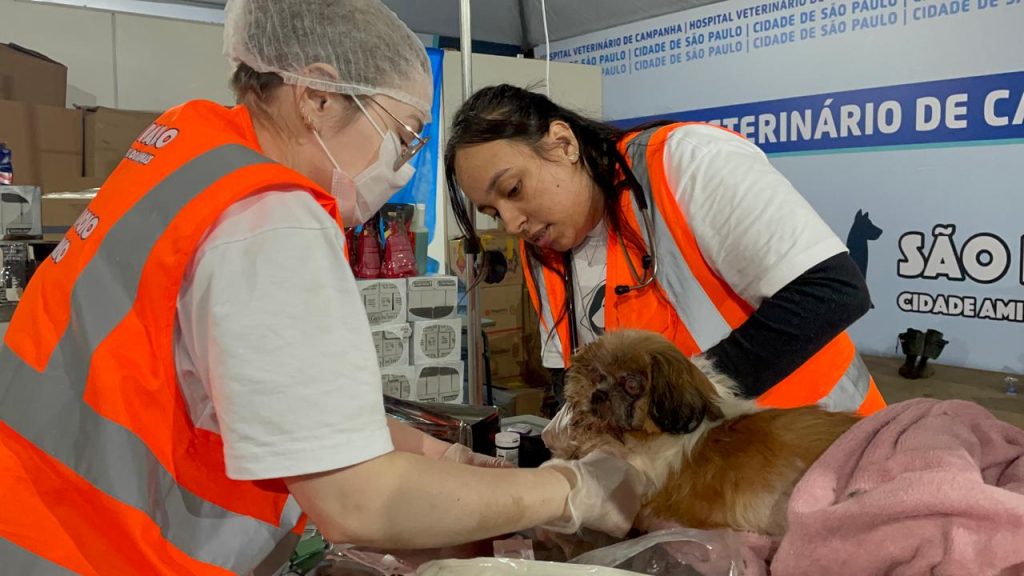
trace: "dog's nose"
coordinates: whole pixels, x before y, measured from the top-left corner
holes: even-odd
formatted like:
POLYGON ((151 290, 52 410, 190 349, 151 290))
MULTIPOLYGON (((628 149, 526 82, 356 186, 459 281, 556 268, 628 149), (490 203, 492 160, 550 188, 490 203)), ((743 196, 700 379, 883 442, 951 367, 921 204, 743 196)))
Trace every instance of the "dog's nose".
POLYGON ((597 390, 592 393, 591 397, 590 402, 592 406, 598 406, 605 403, 609 401, 609 396, 607 392, 603 390, 597 390))

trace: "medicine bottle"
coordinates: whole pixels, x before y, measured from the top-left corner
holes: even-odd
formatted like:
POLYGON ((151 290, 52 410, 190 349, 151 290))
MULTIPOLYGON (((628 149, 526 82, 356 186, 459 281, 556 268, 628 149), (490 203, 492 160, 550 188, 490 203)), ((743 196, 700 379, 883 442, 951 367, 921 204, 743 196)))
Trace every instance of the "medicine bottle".
POLYGON ((514 432, 498 432, 495 437, 496 449, 496 457, 503 459, 511 465, 518 467, 519 457, 520 435, 514 432))

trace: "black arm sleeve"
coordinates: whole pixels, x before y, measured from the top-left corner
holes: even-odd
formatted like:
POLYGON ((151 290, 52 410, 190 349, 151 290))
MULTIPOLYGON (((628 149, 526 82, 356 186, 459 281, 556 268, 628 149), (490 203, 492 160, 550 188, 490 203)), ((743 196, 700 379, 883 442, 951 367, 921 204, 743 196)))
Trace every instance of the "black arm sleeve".
POLYGON ((735 380, 746 397, 756 397, 783 379, 871 308, 869 292, 861 272, 849 255, 843 252, 818 264, 795 279, 762 304, 746 321, 726 338, 704 354, 718 370, 735 380))

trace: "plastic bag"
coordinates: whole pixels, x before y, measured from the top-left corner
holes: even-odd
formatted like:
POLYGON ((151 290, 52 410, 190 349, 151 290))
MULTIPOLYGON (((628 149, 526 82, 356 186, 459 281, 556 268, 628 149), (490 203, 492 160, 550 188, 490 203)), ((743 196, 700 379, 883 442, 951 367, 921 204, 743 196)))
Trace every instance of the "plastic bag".
POLYGON ((491 540, 484 540, 450 547, 416 550, 407 550, 395 551, 348 545, 335 545, 313 572, 314 576, 339 576, 362 575, 373 576, 410 576, 418 573, 417 568, 437 559, 461 559, 485 557, 492 553, 493 547, 491 540))
POLYGON ((513 538, 493 541, 494 557, 499 558, 529 560, 536 560, 532 540, 519 537, 513 538))
POLYGON ((355 266, 358 259, 357 247, 358 239, 358 235, 354 227, 345 229, 345 239, 348 261, 354 273, 355 266))
POLYGON ((380 277, 387 278, 398 278, 416 276, 416 265, 414 249, 404 224, 400 221, 393 221, 387 224, 388 229, 385 234, 385 254, 380 277))
POLYGON ((754 570, 747 570, 747 558, 744 554, 745 547, 735 532, 724 530, 708 531, 678 528, 674 528, 650 533, 640 537, 588 552, 572 559, 571 563, 580 565, 613 567, 638 573, 662 576, 751 576, 764 572, 753 566, 754 570))
POLYGON ((417 576, 499 576, 514 575, 547 576, 635 576, 635 573, 613 568, 513 559, 481 558, 468 560, 440 560, 424 564, 417 572, 417 576))
POLYGON ((353 547, 342 546, 334 549, 328 554, 324 561, 316 570, 316 576, 353 576, 357 575, 376 576, 415 576, 416 570, 401 560, 390 554, 360 550, 353 547))
MULTIPOLYGON (((767 569, 761 558, 749 550, 740 533, 724 530, 708 531, 673 528, 650 533, 638 538, 617 543, 580 555, 568 563, 514 558, 490 558, 454 559, 443 551, 440 560, 418 562, 406 554, 400 559, 388 554, 363 551, 349 547, 338 549, 328 556, 327 562, 316 572, 317 576, 371 575, 376 576, 492 576, 518 575, 543 576, 632 576, 639 574, 662 576, 763 576, 767 569)), ((542 547, 537 556, 542 557, 542 547)))
POLYGON ((381 262, 379 228, 379 216, 375 216, 363 226, 358 238, 357 257, 353 267, 357 278, 366 279, 380 278, 381 262))

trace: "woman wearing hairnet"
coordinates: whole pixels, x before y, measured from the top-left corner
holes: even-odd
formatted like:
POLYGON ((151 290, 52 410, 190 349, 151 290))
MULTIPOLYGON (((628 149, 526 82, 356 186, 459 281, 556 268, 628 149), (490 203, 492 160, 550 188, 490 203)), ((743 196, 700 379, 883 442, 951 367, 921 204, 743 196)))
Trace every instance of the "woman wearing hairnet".
POLYGON ((0 491, 0 558, 10 574, 242 574, 282 564, 276 555, 309 518, 330 541, 400 548, 441 547, 541 525, 564 532, 587 526, 620 536, 628 529, 639 506, 640 474, 623 462, 599 453, 578 462, 554 462, 539 470, 498 469, 487 459, 386 420, 379 375, 366 317, 345 254, 341 223, 355 224, 370 216, 413 175, 407 160, 423 145, 418 133, 430 119, 431 71, 424 50, 412 33, 377 0, 232 0, 226 7, 225 50, 238 65, 232 82, 240 104, 231 109, 196 100, 166 111, 137 141, 30 285, 0 348, 0 491))

